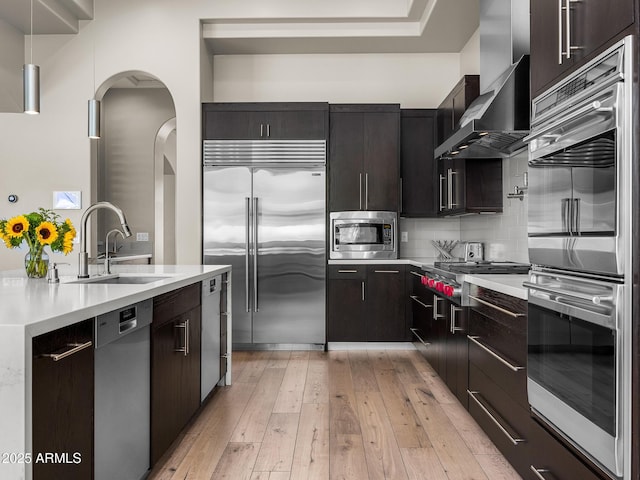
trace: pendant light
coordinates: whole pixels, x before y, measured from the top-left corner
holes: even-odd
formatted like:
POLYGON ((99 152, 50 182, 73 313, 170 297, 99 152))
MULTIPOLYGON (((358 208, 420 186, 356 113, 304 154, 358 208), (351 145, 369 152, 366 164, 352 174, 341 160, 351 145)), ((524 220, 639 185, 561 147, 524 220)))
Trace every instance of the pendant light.
POLYGON ((33 0, 31 0, 30 5, 30 63, 23 65, 23 101, 24 113, 31 114, 40 114, 40 85, 39 66, 33 64, 33 0))
MULTIPOLYGON (((99 139, 101 136, 101 127, 100 123, 101 109, 100 101, 94 98, 89 100, 88 101, 88 137, 91 139, 99 139)), ((95 33, 94 35, 93 58, 93 89, 95 93, 95 33)))

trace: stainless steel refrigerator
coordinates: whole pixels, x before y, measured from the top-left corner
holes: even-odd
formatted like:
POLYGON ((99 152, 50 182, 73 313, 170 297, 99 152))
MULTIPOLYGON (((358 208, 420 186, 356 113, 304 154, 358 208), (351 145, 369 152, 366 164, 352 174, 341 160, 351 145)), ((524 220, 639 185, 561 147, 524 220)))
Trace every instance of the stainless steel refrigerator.
POLYGON ((326 144, 325 140, 285 141, 250 141, 206 140, 204 145, 203 198, 203 260, 205 264, 232 264, 232 340, 235 348, 322 348, 325 343, 326 194, 326 144))

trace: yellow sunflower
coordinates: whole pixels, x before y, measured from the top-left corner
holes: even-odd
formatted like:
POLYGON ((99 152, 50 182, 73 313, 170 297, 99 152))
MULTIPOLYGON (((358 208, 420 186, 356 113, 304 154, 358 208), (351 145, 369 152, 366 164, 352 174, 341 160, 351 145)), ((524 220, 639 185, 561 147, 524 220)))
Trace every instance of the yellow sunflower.
POLYGON ((68 218, 67 218, 64 223, 67 225, 69 230, 67 231, 72 234, 71 236, 72 240, 76 235, 76 231, 70 219, 68 218))
POLYGON ((36 229, 36 234, 39 242, 43 245, 49 245, 53 243, 58 237, 58 233, 55 225, 51 222, 45 221, 40 224, 36 229))
POLYGON ((1 227, 0 230, 0 240, 4 241, 6 247, 9 248, 13 248, 13 245, 11 244, 11 240, 9 236, 5 234, 3 229, 1 227))
POLYGON ((19 215, 8 220, 6 224, 5 231, 6 235, 11 238, 21 238, 25 232, 29 230, 29 223, 26 217, 22 215, 19 215))
POLYGON ((62 250, 65 255, 69 254, 73 249, 73 240, 75 236, 75 231, 71 230, 64 234, 63 241, 63 246, 62 250))

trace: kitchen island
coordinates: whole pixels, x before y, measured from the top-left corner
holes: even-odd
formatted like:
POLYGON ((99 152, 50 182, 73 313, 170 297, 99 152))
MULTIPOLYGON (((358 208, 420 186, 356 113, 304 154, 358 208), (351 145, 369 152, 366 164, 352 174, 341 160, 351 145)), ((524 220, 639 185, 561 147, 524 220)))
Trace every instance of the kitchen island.
POLYGON ((76 283, 75 268, 60 269, 60 283, 51 284, 45 279, 27 279, 24 271, 0 272, 0 407, 3 413, 0 417, 0 429, 3 433, 0 439, 0 479, 31 479, 31 455, 32 365, 32 339, 39 335, 57 330, 114 310, 182 288, 223 273, 230 273, 231 267, 227 265, 190 265, 172 266, 150 265, 123 265, 112 268, 115 274, 158 277, 154 282, 139 284, 76 283))

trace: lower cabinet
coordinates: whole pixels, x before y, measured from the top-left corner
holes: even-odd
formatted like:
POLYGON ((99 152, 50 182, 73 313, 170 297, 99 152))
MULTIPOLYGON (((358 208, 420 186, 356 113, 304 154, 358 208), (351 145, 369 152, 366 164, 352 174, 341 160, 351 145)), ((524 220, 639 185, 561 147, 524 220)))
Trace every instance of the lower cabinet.
POLYGON ((84 479, 93 479, 93 424, 94 402, 94 369, 93 320, 92 319, 33 338, 32 383, 32 454, 33 480, 84 479), (56 454, 56 459, 50 459, 48 455, 56 454))
POLYGON ((412 267, 409 272, 411 284, 411 288, 409 293, 412 323, 410 331, 414 334, 414 343, 434 369, 445 382, 451 391, 466 408, 468 404, 467 394, 468 376, 467 325, 467 315, 466 308, 457 305, 448 299, 433 292, 421 284, 422 272, 412 267))
POLYGON ((328 308, 327 337, 329 342, 345 342, 408 341, 409 333, 405 320, 405 265, 379 265, 351 264, 349 265, 330 265, 328 279, 328 308))
POLYGON ((201 343, 200 282, 154 298, 154 316, 151 337, 151 465, 155 464, 176 438, 180 432, 200 406, 200 347, 201 343))

